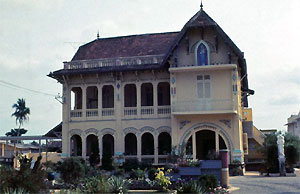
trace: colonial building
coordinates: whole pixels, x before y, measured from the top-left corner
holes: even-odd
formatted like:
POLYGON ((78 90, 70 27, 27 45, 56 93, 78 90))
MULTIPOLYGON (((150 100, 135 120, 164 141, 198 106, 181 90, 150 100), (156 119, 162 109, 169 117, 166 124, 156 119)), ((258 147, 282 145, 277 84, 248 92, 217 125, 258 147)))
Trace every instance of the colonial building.
POLYGON ((81 156, 85 158, 92 152, 99 152, 101 157, 105 154, 118 155, 123 155, 127 158, 136 158, 156 164, 164 163, 173 146, 184 147, 186 154, 195 159, 209 159, 213 152, 217 153, 221 149, 229 149, 231 160, 237 159, 243 162, 244 154, 242 120, 242 107, 248 107, 247 96, 254 93, 248 87, 246 62, 244 55, 213 19, 208 16, 201 6, 200 10, 189 20, 179 32, 156 33, 107 38, 99 38, 80 47, 70 62, 64 62, 63 68, 48 75, 62 84, 63 92, 63 119, 62 128, 63 156, 81 156))

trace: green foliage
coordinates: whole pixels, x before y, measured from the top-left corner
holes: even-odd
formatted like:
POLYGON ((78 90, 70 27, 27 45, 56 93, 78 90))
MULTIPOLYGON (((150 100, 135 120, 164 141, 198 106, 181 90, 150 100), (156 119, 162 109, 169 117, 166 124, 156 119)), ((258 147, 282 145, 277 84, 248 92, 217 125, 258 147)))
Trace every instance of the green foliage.
POLYGON ((133 179, 141 180, 145 178, 145 174, 144 170, 143 170, 139 168, 137 169, 132 169, 132 171, 130 173, 130 178, 133 179))
POLYGON ((124 179, 121 177, 111 176, 108 180, 109 192, 112 193, 116 193, 120 194, 127 193, 128 191, 129 186, 129 182, 125 179, 124 179))
POLYGON ((218 186, 218 182, 216 176, 214 175, 202 175, 199 179, 199 181, 202 187, 205 191, 207 191, 211 188, 216 188, 218 186))
POLYGON ((284 150, 286 158, 286 163, 288 168, 293 168, 295 164, 299 161, 300 157, 300 141, 299 137, 293 135, 289 133, 287 133, 284 135, 285 141, 285 150, 284 150))
POLYGON ((125 170, 120 168, 116 168, 114 175, 116 176, 120 176, 124 177, 125 175, 125 170))
POLYGON ((148 177, 151 181, 155 180, 156 175, 157 171, 157 169, 155 168, 150 168, 148 171, 148 177))
MULTIPOLYGON (((15 112, 10 116, 14 116, 16 119, 16 123, 19 123, 19 129, 23 124, 23 122, 29 120, 28 114, 29 116, 30 112, 30 109, 27 107, 26 106, 25 99, 21 98, 23 99, 19 99, 18 98, 17 103, 13 104, 12 108, 15 108, 15 112)), ((17 136, 19 136, 18 134, 17 136)))
POLYGON ((61 171, 61 177, 65 183, 76 184, 80 181, 79 180, 85 176, 85 170, 86 170, 85 166, 86 166, 84 161, 81 161, 77 158, 65 158, 63 162, 58 165, 57 169, 60 173, 61 171))
POLYGON ((4 193, 5 194, 28 194, 30 193, 25 190, 26 189, 20 188, 15 189, 9 188, 11 189, 7 189, 4 193))
POLYGON ((108 183, 107 178, 102 176, 97 176, 99 177, 91 177, 84 179, 84 181, 82 191, 84 193, 104 193, 108 192, 108 183))
POLYGON ((276 169, 278 172, 278 154, 277 139, 277 135, 274 133, 270 134, 267 134, 264 141, 263 145, 263 149, 262 152, 264 156, 264 164, 268 174, 271 172, 276 172, 276 169))
POLYGON ((184 158, 186 151, 186 145, 187 145, 184 141, 183 143, 177 146, 172 146, 172 148, 171 152, 168 156, 168 162, 171 163, 177 163, 177 160, 180 158, 184 158))
POLYGON ((171 169, 170 169, 165 172, 164 173, 164 168, 158 168, 157 171, 155 179, 160 187, 161 187, 163 191, 167 191, 169 186, 170 185, 171 185, 170 177, 165 176, 168 175, 171 171, 171 169))
POLYGON ((123 167, 126 172, 128 172, 132 170, 133 169, 137 169, 139 165, 139 163, 137 159, 138 158, 134 158, 130 159, 126 159, 124 163, 123 162, 123 167))
POLYGON ((205 189, 204 189, 200 183, 201 182, 191 180, 191 181, 186 182, 181 184, 181 185, 176 188, 179 194, 180 193, 187 193, 202 194, 206 193, 205 189))
POLYGON ((109 154, 104 152, 102 160, 102 168, 105 170, 113 170, 112 161, 113 163, 112 156, 109 154))
POLYGON ((19 158, 20 165, 20 169, 18 170, 8 167, 1 167, 0 170, 0 193, 3 193, 9 191, 9 189, 15 190, 20 189, 18 190, 23 190, 30 193, 38 193, 45 189, 46 189, 46 184, 45 186, 44 180, 46 176, 45 172, 42 169, 40 163, 42 157, 40 156, 35 163, 33 169, 30 168, 32 160, 32 158, 29 159, 25 157, 21 156, 19 158))

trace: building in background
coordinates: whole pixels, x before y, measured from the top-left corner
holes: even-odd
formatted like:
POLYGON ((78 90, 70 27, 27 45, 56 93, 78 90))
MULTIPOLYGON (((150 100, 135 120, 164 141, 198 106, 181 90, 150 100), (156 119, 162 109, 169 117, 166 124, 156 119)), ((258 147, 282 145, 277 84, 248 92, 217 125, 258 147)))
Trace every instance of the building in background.
POLYGON ((173 32, 136 35, 97 39, 80 47, 70 62, 64 62, 63 69, 50 73, 49 77, 56 79, 63 87, 62 157, 81 156, 85 158, 94 152, 104 155, 124 155, 125 159, 132 158, 155 164, 162 164, 166 162, 167 155, 171 152, 172 146, 185 146, 187 155, 195 159, 210 159, 221 149, 229 149, 231 160, 238 160, 244 163, 244 156, 248 146, 243 131, 242 108, 248 106, 247 96, 255 92, 248 88, 247 69, 244 54, 212 18, 201 8, 184 26, 180 32, 173 32))
POLYGON ((287 125, 287 131, 292 134, 299 137, 300 139, 300 113, 299 111, 298 115, 291 115, 288 119, 288 121, 286 125, 287 125))

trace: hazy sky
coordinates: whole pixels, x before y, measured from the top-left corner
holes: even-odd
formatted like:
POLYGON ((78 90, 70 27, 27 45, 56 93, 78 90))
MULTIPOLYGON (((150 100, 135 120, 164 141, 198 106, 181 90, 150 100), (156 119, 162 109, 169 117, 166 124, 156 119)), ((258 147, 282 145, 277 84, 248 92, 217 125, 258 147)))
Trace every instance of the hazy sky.
MULTIPOLYGON (((37 135, 45 133, 61 121, 61 104, 52 96, 27 91, 3 83, 8 82, 19 86, 54 95, 61 93, 61 85, 54 80, 46 76, 49 72, 63 68, 63 61, 70 61, 79 45, 94 40, 99 29, 101 37, 160 32, 179 31, 183 26, 199 9, 200 0, 97 0, 0 0, 0 135, 3 135, 12 128, 16 127, 15 119, 11 115, 14 110, 11 106, 20 98, 25 98, 27 105, 31 110, 30 121, 23 126, 29 130, 27 135, 37 135), (73 44, 69 42, 79 42, 79 44, 73 44)), ((289 115, 297 113, 300 109, 300 63, 299 59, 300 11, 300 0, 290 0, 286 1, 278 0, 232 0, 228 1, 220 0, 204 0, 204 9, 221 27, 244 53, 247 61, 249 86, 255 91, 255 95, 249 97, 249 105, 253 108, 254 120, 255 125, 261 129, 272 128, 285 129, 284 125, 289 115)))

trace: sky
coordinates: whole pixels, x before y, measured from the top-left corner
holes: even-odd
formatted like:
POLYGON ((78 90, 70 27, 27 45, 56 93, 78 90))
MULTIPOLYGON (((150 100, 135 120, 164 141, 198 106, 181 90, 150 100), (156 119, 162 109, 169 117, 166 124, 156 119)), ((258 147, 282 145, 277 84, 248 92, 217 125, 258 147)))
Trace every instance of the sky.
MULTIPOLYGON (((31 109, 30 120, 23 125, 28 130, 27 135, 42 135, 62 121, 62 105, 53 97, 62 91, 61 86, 56 80, 46 77, 50 72, 63 68, 63 61, 70 61, 80 45, 95 40, 98 30, 101 38, 137 34, 177 31, 181 30, 184 25, 200 8, 200 0, 77 0, 25 0, 0 0, 0 136, 4 134, 11 129, 17 127, 15 120, 11 115, 14 111, 12 105, 20 98, 25 98, 27 106, 31 109)), ((255 95, 249 97, 249 106, 253 109, 254 125, 260 129, 274 129, 284 130, 287 119, 291 114, 297 114, 300 110, 300 63, 299 59, 300 31, 300 11, 300 0, 290 0, 286 1, 278 0, 232 0, 228 1, 220 0, 203 0, 204 10, 210 15, 245 54, 247 62, 249 87, 255 91, 255 95)))

